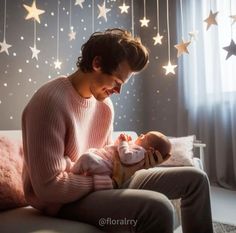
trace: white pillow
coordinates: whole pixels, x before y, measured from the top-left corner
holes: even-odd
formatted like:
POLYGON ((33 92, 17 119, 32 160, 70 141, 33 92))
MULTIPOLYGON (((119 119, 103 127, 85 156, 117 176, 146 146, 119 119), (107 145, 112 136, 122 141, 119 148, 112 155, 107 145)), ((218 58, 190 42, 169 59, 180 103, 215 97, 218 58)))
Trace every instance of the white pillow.
POLYGON ((169 139, 172 145, 171 153, 171 157, 166 161, 161 164, 161 166, 193 166, 193 144, 195 139, 195 135, 191 135, 191 136, 182 137, 170 138, 169 139))

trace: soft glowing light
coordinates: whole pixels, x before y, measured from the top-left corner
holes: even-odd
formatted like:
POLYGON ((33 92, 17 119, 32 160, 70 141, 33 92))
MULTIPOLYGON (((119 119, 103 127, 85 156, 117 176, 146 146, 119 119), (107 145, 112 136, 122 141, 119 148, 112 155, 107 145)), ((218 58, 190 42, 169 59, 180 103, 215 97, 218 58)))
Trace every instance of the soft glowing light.
POLYGON ((32 5, 31 7, 27 5, 23 4, 23 5, 28 12, 28 13, 25 19, 27 20, 32 18, 36 20, 39 24, 40 22, 39 14, 40 15, 42 14, 46 11, 38 9, 37 9, 36 5, 36 1, 34 0, 32 5))

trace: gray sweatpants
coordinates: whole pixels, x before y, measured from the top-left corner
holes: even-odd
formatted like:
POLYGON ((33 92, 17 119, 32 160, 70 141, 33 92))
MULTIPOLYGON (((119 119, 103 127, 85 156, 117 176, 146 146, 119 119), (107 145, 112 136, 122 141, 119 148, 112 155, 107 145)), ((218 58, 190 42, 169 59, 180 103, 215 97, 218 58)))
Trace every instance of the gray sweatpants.
POLYGON ((181 198, 181 213, 183 233, 213 233, 211 212, 209 190, 209 184, 207 176, 204 172, 198 169, 189 167, 177 168, 153 168, 146 170, 141 170, 136 172, 129 181, 125 183, 123 189, 98 191, 92 193, 82 199, 72 203, 64 205, 60 211, 58 216, 64 218, 85 222, 96 226, 106 232, 122 232, 153 233, 173 233, 173 226, 174 212, 173 207, 169 199, 176 199, 181 198))

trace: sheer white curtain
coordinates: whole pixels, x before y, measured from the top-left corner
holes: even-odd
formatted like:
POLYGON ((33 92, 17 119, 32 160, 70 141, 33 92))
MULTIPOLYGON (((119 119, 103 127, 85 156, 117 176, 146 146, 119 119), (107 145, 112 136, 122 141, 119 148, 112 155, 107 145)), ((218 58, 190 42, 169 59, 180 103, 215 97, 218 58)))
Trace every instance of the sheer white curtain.
POLYGON ((212 0, 211 8, 213 12, 219 11, 217 18, 218 26, 212 25, 207 32, 204 20, 208 17, 210 10, 210 0, 183 0, 183 17, 184 21, 181 28, 181 20, 180 7, 178 10, 177 22, 178 32, 178 42, 182 37, 186 38, 189 32, 194 29, 198 30, 198 37, 196 41, 193 41, 189 47, 189 55, 184 55, 179 59, 178 74, 179 103, 178 122, 178 135, 191 134, 195 134, 207 144, 205 161, 206 169, 211 181, 219 184, 227 188, 236 189, 236 56, 232 56, 226 61, 227 52, 222 48, 229 45, 232 37, 236 42, 236 22, 233 26, 233 33, 231 33, 231 27, 232 19, 228 16, 231 14, 230 9, 232 9, 232 14, 236 15, 236 1, 232 0, 212 0))

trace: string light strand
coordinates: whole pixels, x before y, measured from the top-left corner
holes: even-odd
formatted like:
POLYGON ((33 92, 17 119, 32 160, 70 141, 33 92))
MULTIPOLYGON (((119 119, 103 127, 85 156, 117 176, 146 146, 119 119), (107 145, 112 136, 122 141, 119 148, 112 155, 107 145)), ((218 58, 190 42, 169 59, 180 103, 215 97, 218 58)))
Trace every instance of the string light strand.
POLYGON ((157 28, 159 34, 159 0, 157 0, 157 28))
POLYGON ((168 58, 170 62, 170 39, 169 24, 169 4, 168 0, 167 1, 167 28, 168 42, 168 58))
POLYGON ((94 31, 94 0, 92 0, 92 34, 94 31))
POLYGON ((132 23, 131 27, 132 31, 132 35, 134 36, 134 8, 133 10, 134 7, 133 0, 131 0, 131 25, 132 23))
POLYGON ((58 0, 57 9, 57 59, 58 61, 59 53, 59 9, 60 1, 58 0))
POLYGON ((3 33, 4 37, 4 41, 5 41, 6 27, 6 0, 5 0, 4 5, 4 35, 3 33))

